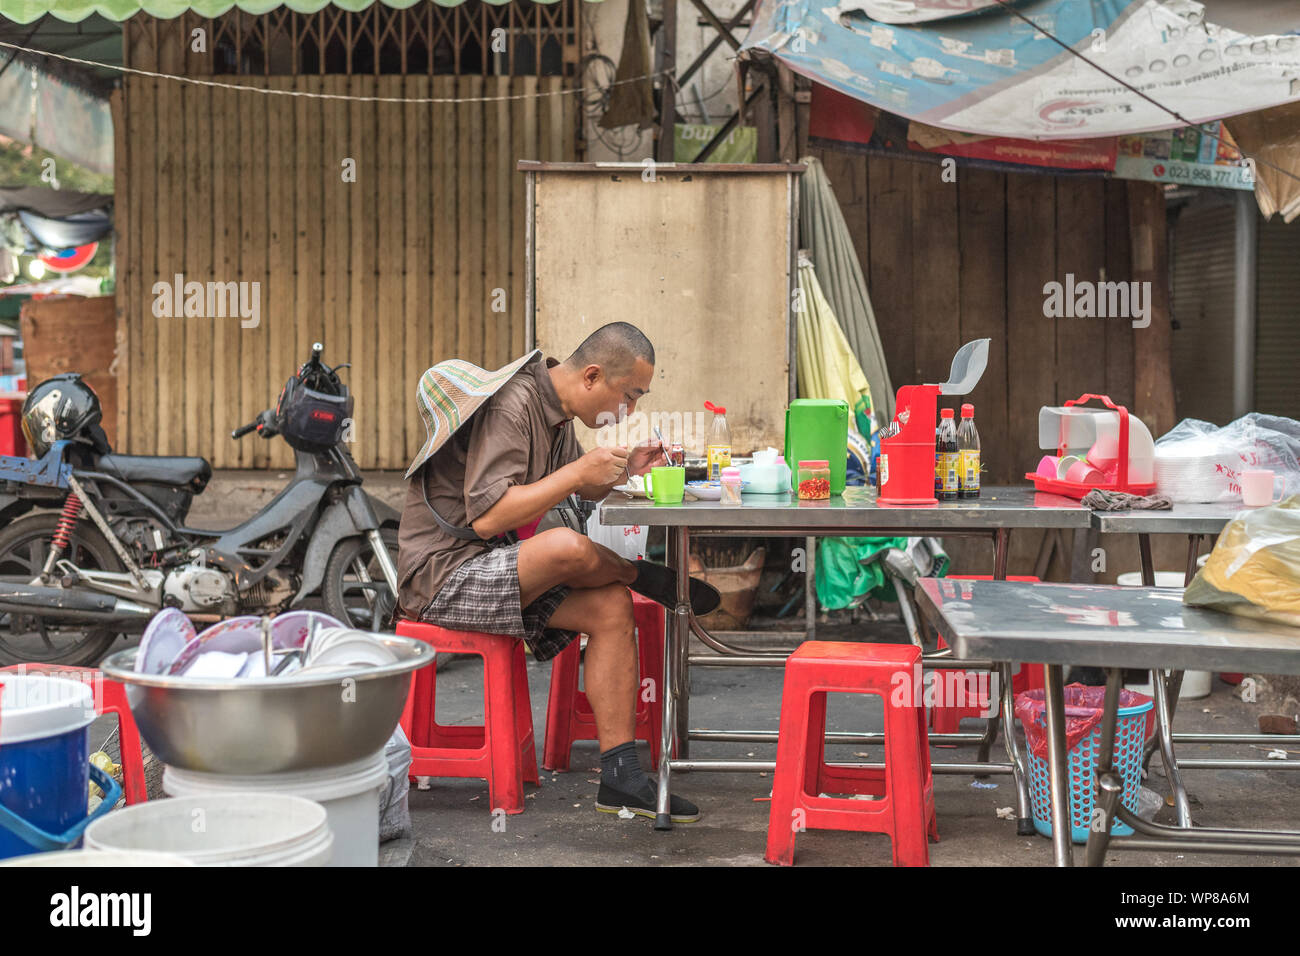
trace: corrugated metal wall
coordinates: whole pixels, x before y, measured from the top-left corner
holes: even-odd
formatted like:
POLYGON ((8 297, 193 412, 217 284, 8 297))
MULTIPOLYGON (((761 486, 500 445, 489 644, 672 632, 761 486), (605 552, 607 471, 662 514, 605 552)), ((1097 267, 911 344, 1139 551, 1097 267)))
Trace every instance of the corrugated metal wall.
POLYGON ((1257 318, 1255 408, 1262 412, 1300 419, 1300 221, 1287 225, 1277 216, 1272 221, 1259 223, 1257 242, 1257 318))
MULTIPOLYGON (((514 169, 517 159, 573 160, 576 106, 571 95, 455 104, 410 105, 266 95, 127 76, 116 116, 119 337, 124 337, 122 447, 133 454, 204 454, 217 467, 286 467, 293 459, 283 441, 231 440, 228 432, 273 403, 281 387, 316 339, 324 342, 326 362, 353 364, 345 378, 356 395, 353 455, 366 468, 404 468, 425 437, 412 399, 419 374, 435 360, 456 355, 495 368, 524 350, 524 177, 514 169), (242 328, 238 318, 155 317, 153 287, 181 273, 188 282, 259 282, 261 319, 258 328, 242 328), (355 183, 344 179, 344 160, 355 160, 355 183)), ((496 97, 562 89, 562 77, 346 76, 218 77, 212 79, 271 89, 387 97, 496 97)))
POLYGON ((1223 424, 1233 417, 1233 343, 1235 254, 1234 250, 1235 204, 1221 198, 1207 197, 1182 209, 1174 226, 1171 252, 1173 280, 1172 308, 1175 326, 1172 354, 1178 419, 1191 417, 1223 424))

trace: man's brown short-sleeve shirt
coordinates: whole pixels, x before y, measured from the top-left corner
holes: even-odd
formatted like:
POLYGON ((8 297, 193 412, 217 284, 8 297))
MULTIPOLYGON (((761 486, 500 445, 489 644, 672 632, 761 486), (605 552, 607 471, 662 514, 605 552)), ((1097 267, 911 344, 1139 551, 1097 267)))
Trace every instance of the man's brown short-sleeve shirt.
POLYGON ((512 485, 533 483, 582 455, 571 420, 566 417, 548 371, 558 361, 549 359, 526 365, 495 393, 445 445, 410 478, 399 531, 399 604, 406 617, 418 617, 450 572, 488 549, 484 541, 459 539, 441 530, 430 512, 424 494, 445 520, 457 526, 469 526, 491 508, 512 485))

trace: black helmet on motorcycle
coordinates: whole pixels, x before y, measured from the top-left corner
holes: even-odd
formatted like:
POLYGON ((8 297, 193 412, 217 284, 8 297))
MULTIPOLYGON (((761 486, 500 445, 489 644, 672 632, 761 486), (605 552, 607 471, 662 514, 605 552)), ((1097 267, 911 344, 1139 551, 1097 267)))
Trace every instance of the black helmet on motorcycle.
POLYGON ((290 446, 301 451, 316 453, 327 451, 343 439, 353 412, 353 398, 338 377, 337 372, 320 362, 321 346, 318 342, 313 349, 312 358, 301 366, 296 374, 288 379, 277 402, 274 418, 275 428, 290 446))
POLYGON ((55 376, 40 383, 29 393, 24 405, 21 422, 22 429, 32 453, 38 458, 44 456, 54 442, 78 437, 84 430, 100 422, 102 415, 100 402, 94 390, 75 372, 55 376))

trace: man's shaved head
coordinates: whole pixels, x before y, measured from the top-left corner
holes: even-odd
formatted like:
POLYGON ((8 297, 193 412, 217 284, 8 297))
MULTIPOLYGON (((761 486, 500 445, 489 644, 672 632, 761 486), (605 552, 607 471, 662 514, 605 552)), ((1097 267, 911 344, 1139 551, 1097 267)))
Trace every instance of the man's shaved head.
POLYGON ((608 378, 620 379, 630 373, 639 359, 653 367, 655 360, 654 348, 648 338, 637 327, 625 322, 613 322, 598 328, 583 341, 566 361, 567 365, 579 369, 598 364, 608 378))
POLYGON ((607 420, 618 421, 634 411, 639 400, 648 393, 654 374, 655 353, 650 341, 637 327, 625 322, 614 322, 601 327, 589 335, 564 363, 551 368, 552 379, 567 413, 593 428, 601 427, 607 420))

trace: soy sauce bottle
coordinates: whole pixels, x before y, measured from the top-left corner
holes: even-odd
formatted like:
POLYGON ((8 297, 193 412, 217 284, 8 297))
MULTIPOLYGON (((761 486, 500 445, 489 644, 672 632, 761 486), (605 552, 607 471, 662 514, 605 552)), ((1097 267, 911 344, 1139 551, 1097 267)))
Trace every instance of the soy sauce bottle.
POLYGON ((971 403, 961 405, 961 423, 957 432, 959 464, 959 498, 964 499, 974 499, 980 497, 980 473, 981 461, 979 436, 973 420, 974 410, 971 403))
POLYGON ((936 497, 941 501, 950 501, 957 500, 959 492, 958 471, 958 442, 953 410, 945 407, 941 412, 941 421, 936 437, 936 497))

